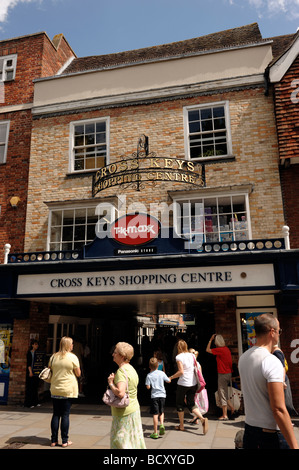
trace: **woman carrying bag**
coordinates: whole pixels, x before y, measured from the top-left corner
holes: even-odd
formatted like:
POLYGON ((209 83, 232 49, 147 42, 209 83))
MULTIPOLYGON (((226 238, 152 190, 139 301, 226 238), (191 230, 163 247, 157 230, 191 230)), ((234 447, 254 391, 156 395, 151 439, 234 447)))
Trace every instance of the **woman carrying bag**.
POLYGON ((117 407, 111 406, 112 418, 112 424, 110 438, 110 449, 142 449, 146 448, 143 434, 139 403, 137 397, 137 388, 139 380, 138 374, 130 363, 134 353, 134 349, 130 344, 123 342, 118 342, 113 353, 113 360, 119 367, 116 373, 110 374, 108 378, 108 384, 114 395, 121 399, 125 396, 127 389, 129 393, 129 404, 125 407, 117 407))
POLYGON ((184 431, 184 419, 185 397, 187 407, 192 414, 201 421, 203 428, 203 434, 206 434, 208 430, 208 419, 203 417, 195 403, 195 394, 198 388, 195 373, 195 357, 192 353, 188 352, 188 348, 187 343, 183 340, 178 340, 177 347, 178 355, 176 356, 176 360, 178 368, 178 371, 170 377, 170 379, 179 378, 177 383, 176 404, 180 424, 176 426, 176 430, 184 431))
POLYGON ((59 424, 61 429, 62 447, 67 447, 73 443, 68 440, 69 426, 69 415, 73 399, 78 397, 78 382, 77 378, 82 374, 79 365, 79 360, 76 355, 71 352, 73 348, 73 339, 68 337, 62 337, 60 343, 59 351, 51 357, 49 363, 52 373, 50 390, 53 403, 53 414, 51 422, 51 447, 58 446, 58 438, 59 424))

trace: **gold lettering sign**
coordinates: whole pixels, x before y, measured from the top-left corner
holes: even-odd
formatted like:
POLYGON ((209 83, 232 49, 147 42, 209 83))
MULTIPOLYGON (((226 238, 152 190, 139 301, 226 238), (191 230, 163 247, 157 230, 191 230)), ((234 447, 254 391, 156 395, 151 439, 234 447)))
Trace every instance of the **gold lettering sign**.
POLYGON ((92 194, 94 196, 101 191, 114 186, 129 184, 161 181, 166 182, 180 182, 200 186, 204 186, 203 165, 190 161, 177 158, 170 158, 156 157, 153 153, 145 156, 130 158, 110 164, 98 170, 93 180, 92 194))

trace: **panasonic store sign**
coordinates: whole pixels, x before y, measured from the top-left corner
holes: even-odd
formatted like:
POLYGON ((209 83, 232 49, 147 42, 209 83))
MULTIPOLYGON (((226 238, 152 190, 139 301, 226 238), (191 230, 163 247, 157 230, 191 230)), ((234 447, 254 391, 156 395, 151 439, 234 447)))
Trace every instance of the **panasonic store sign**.
POLYGON ((18 279, 17 295, 24 297, 40 295, 52 296, 90 294, 128 293, 164 291, 213 290, 222 291, 236 289, 275 289, 275 278, 272 264, 262 264, 260 265, 224 266, 181 268, 152 269, 115 271, 64 273, 24 275, 20 275, 18 279))

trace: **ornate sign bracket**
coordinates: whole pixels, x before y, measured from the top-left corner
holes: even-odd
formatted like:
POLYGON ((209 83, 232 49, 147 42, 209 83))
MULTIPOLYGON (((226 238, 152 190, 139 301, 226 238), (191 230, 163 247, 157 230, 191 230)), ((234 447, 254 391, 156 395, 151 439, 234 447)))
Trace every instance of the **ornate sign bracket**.
POLYGON ((202 164, 188 160, 172 157, 158 157, 155 152, 149 152, 148 136, 142 135, 139 139, 137 147, 137 151, 132 153, 130 157, 110 164, 98 170, 93 179, 92 193, 93 197, 103 190, 116 186, 122 186, 123 188, 132 187, 138 192, 145 187, 147 183, 156 184, 159 182, 175 182, 188 184, 203 187, 205 186, 205 168, 202 164))

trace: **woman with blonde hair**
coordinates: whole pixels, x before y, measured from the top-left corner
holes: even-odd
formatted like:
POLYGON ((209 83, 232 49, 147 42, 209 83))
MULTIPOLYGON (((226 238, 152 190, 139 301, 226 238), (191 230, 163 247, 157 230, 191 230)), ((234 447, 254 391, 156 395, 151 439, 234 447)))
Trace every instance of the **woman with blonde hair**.
POLYGON ((202 416, 195 402, 195 394, 197 390, 197 382, 194 370, 195 364, 194 365, 195 357, 188 349, 187 343, 183 340, 178 340, 177 347, 178 354, 176 357, 178 371, 170 377, 171 380, 178 377, 176 397, 176 404, 179 420, 179 425, 175 427, 177 430, 184 431, 184 418, 185 398, 186 400, 186 405, 190 412, 197 418, 194 419, 200 419, 203 427, 203 433, 206 434, 208 430, 208 419, 202 416))
POLYGON ((78 382, 77 377, 80 377, 81 373, 79 364, 79 360, 76 355, 71 352, 73 348, 73 340, 69 337, 62 337, 60 343, 59 351, 52 355, 49 362, 49 366, 52 371, 51 385, 50 390, 53 403, 53 414, 51 422, 51 447, 58 446, 58 433, 60 424, 62 443, 62 447, 67 447, 73 443, 68 439, 69 427, 69 415, 73 399, 78 397, 78 382))
POLYGON ((142 426, 139 403, 137 397, 137 387, 139 382, 139 378, 137 372, 130 363, 134 353, 134 348, 129 344, 124 342, 120 342, 116 344, 112 357, 114 361, 118 366, 117 373, 111 373, 108 378, 108 384, 113 393, 119 398, 123 398, 128 387, 129 395, 129 405, 124 408, 111 407, 112 417, 112 424, 110 438, 110 445, 111 449, 145 449, 145 445, 142 426))

